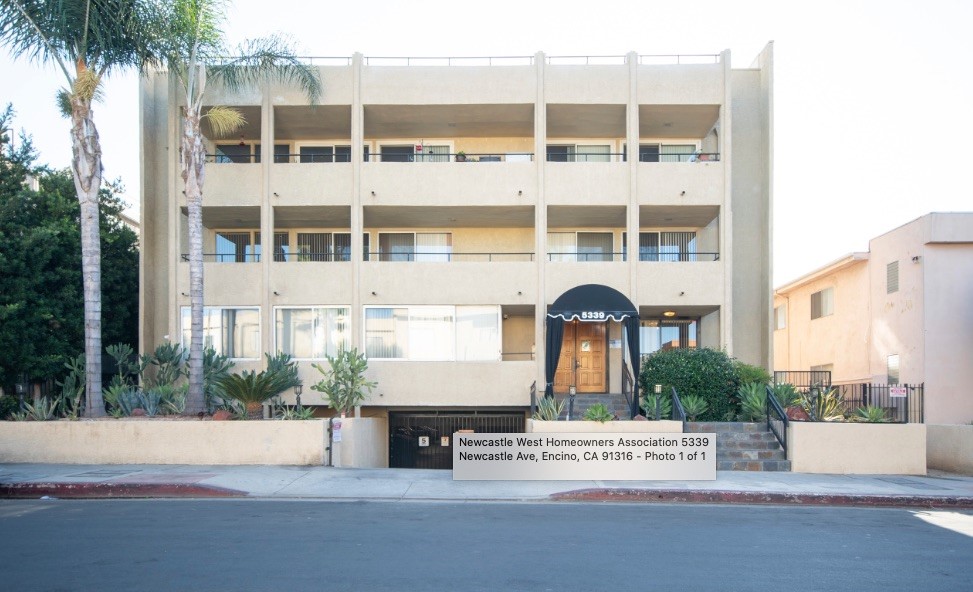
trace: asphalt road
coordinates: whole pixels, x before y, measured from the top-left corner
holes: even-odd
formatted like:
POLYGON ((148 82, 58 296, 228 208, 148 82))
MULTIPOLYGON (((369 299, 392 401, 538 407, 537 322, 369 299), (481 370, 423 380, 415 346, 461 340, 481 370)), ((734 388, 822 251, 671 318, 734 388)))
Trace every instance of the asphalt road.
POLYGON ((925 510, 633 504, 342 502, 256 500, 9 500, 0 502, 0 581, 4 590, 229 590, 370 590, 408 592, 484 590, 579 591, 613 590, 802 591, 973 590, 973 512, 938 512, 925 510))

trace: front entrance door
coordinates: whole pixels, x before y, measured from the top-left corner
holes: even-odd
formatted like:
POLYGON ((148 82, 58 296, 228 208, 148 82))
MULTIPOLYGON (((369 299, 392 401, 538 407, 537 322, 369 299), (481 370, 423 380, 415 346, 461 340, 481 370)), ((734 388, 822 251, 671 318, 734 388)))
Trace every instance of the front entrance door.
POLYGON ((575 385, 578 393, 606 393, 607 373, 606 369, 607 359, 607 323, 597 323, 573 321, 564 325, 564 334, 561 351, 554 383, 555 393, 568 393, 570 386, 575 385))

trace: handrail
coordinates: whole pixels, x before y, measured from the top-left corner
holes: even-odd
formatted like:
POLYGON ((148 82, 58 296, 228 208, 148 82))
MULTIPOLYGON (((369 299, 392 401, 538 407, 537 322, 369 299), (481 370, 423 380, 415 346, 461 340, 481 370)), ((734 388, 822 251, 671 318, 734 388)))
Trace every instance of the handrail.
POLYGON ((379 152, 364 155, 364 162, 415 163, 429 163, 438 164, 455 162, 460 163, 466 162, 470 163, 483 162, 531 162, 534 158, 534 154, 530 152, 497 152, 475 153, 460 152, 450 153, 426 153, 384 154, 379 152))
POLYGON ((786 458, 787 448, 787 429, 789 425, 789 419, 786 413, 777 399, 772 389, 769 385, 765 385, 766 395, 766 419, 768 430, 773 433, 782 447, 786 458))
POLYGON ((604 252, 600 253, 582 252, 548 252, 548 261, 555 262, 618 262, 625 261, 626 252, 604 252))
POLYGON ((720 256, 720 252, 697 252, 667 253, 639 253, 639 262, 651 262, 649 263, 661 262, 665 263, 670 262, 684 262, 719 261, 720 256))
POLYGON ((683 429, 687 419, 686 413, 677 392, 674 386, 671 388, 672 392, 672 399, 673 403, 672 408, 672 419, 683 423, 683 429))
POLYGON ((537 404, 537 384, 535 379, 532 384, 530 388, 530 417, 533 418, 536 412, 537 404))
MULTIPOLYGON (((236 254, 234 253, 202 253, 203 262, 232 263, 255 263, 260 261, 260 253, 254 253, 236 254)), ((189 253, 181 253, 181 259, 188 262, 190 258, 189 253)))
POLYGON ((635 382, 627 362, 623 361, 622 366, 622 393, 625 398, 633 418, 637 414, 637 410, 635 402, 637 398, 633 400, 635 382))

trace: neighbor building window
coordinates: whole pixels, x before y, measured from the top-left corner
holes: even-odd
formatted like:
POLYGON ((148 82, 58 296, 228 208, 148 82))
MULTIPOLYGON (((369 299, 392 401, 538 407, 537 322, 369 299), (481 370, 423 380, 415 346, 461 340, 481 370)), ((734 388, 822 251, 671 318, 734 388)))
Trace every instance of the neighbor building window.
POLYGON ((349 342, 349 309, 340 307, 277 307, 275 311, 276 350, 281 351, 298 359, 323 359, 329 356, 335 356, 339 350, 348 348, 349 342))
POLYGON ((898 354, 894 354, 887 357, 887 384, 899 384, 900 376, 900 363, 898 354))
POLYGON ((364 328, 366 356, 371 359, 390 359, 420 361, 494 361, 499 359, 500 345, 499 306, 412 306, 408 307, 366 307, 364 328))
POLYGON ((834 291, 833 286, 816 292, 811 295, 811 320, 832 315, 834 311, 834 291))
POLYGON ((775 330, 782 330, 786 328, 787 306, 788 304, 784 303, 779 306, 774 308, 774 322, 775 330))
POLYGON ((887 272, 886 276, 887 282, 887 294, 896 293, 899 289, 899 268, 898 261, 894 261, 887 264, 887 272))
MULTIPOLYGON (((258 307, 242 307, 238 308, 222 307, 203 307, 203 348, 213 348, 217 353, 232 359, 261 359, 260 321, 260 313, 258 307)), ((181 308, 182 343, 184 348, 189 349, 191 337, 191 310, 189 306, 181 308)))

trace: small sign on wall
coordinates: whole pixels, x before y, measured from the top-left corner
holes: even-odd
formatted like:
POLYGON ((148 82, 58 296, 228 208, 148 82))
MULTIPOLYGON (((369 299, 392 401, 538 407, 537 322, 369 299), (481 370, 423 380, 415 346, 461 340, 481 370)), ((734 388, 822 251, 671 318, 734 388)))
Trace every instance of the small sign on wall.
POLYGON ((418 439, 418 446, 421 447, 428 447, 430 443, 430 439, 429 436, 420 436, 418 439))
POLYGON ((895 386, 889 388, 889 397, 897 397, 902 398, 907 397, 907 387, 893 387, 895 386))
POLYGON ((332 442, 341 442, 342 436, 342 422, 341 418, 334 418, 332 421, 332 442))
POLYGON ((609 341, 609 345, 610 349, 621 349, 622 347, 622 340, 620 339, 613 339, 609 341))

